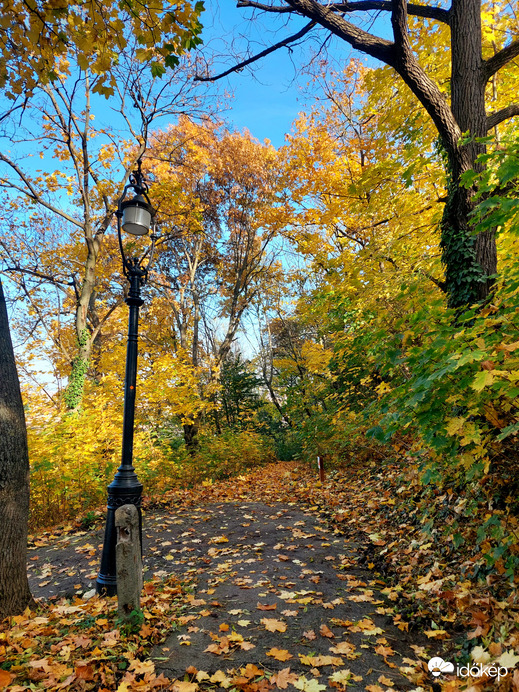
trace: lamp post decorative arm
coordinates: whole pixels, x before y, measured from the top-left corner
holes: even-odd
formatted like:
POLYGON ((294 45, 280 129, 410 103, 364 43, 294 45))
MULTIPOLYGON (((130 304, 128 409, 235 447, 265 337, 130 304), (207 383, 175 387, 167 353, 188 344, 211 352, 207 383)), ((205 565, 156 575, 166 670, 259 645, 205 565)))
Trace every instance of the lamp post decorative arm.
POLYGON ((146 235, 154 219, 154 210, 148 198, 147 187, 142 177, 139 160, 137 172, 133 173, 119 200, 117 213, 119 244, 123 262, 123 271, 130 284, 129 291, 125 301, 129 308, 129 320, 125 380, 121 463, 112 482, 108 487, 107 515, 101 565, 96 584, 98 594, 115 595, 117 590, 115 547, 117 539, 115 521, 115 510, 125 504, 132 504, 137 507, 139 514, 139 524, 142 546, 142 526, 141 503, 143 487, 138 478, 133 465, 133 453, 136 389, 138 345, 138 332, 139 310, 144 301, 141 297, 141 287, 146 283, 156 238, 153 232, 149 260, 147 266, 141 265, 147 253, 139 258, 127 258, 122 241, 121 229, 138 236, 146 235), (124 200, 130 187, 136 193, 132 199, 124 200))

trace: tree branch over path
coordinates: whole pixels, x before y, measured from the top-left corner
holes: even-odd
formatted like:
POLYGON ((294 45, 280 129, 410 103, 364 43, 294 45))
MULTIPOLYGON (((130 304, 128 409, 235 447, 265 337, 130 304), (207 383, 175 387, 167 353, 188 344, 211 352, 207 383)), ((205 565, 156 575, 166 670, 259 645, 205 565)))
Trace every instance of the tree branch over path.
POLYGON ((516 57, 519 56, 519 39, 518 39, 499 51, 493 56, 484 62, 482 70, 482 75, 483 83, 485 83, 500 69, 516 57))
POLYGON ((512 104, 498 111, 491 113, 487 117, 487 129, 488 131, 495 127, 503 121, 515 116, 519 116, 519 104, 512 104))
POLYGON ((317 25, 313 20, 300 31, 293 35, 288 37, 253 56, 237 64, 225 71, 215 76, 205 77, 198 75, 194 76, 196 81, 208 82, 215 81, 238 71, 275 51, 292 43, 302 38, 312 30, 317 25))
MULTIPOLYGON (((358 11, 392 11, 392 3, 388 0, 360 0, 352 2, 329 4, 327 7, 332 10, 346 13, 358 11)), ((408 4, 408 14, 419 17, 435 19, 449 25, 449 11, 441 8, 430 6, 424 6, 417 4, 408 4)), ((291 7, 283 6, 271 6, 251 0, 238 0, 237 4, 237 8, 252 8, 274 13, 288 13, 292 11, 291 7)))
MULTIPOLYGON (((355 49, 393 68, 433 121, 446 154, 452 182, 449 204, 445 205, 440 227, 442 235, 441 245, 449 307, 458 307, 486 300, 492 290, 497 272, 497 253, 494 232, 474 234, 472 213, 475 203, 474 190, 465 188, 461 181, 464 173, 480 166, 477 159, 486 149, 483 139, 491 127, 519 113, 514 104, 487 115, 485 99, 485 84, 496 72, 519 56, 519 40, 515 36, 508 45, 487 60, 483 60, 483 28, 488 19, 482 11, 481 0, 451 0, 449 8, 410 3, 405 0, 354 0, 350 2, 335 2, 331 0, 246 0, 237 0, 237 7, 294 19, 301 17, 323 28, 355 49), (407 20, 412 15, 448 25, 450 30, 443 43, 443 48, 451 54, 450 90, 447 94, 442 81, 435 81, 426 57, 421 64, 412 42, 415 38, 407 20), (389 12, 393 32, 392 41, 368 32, 355 23, 354 12, 389 12), (462 141, 462 131, 470 134, 471 142, 462 141), (466 252, 459 249, 473 247, 474 251, 466 252), (460 246, 459 237, 464 239, 460 246)), ((505 11, 505 18, 510 29, 516 24, 513 12, 505 11)), ((224 74, 229 74, 238 68, 231 68, 224 74)), ((259 55, 274 51, 273 47, 259 55)))
MULTIPOLYGON (((283 9, 291 13, 300 15, 327 29, 339 38, 349 43, 352 47, 393 67, 421 102, 435 123, 445 147, 449 150, 457 150, 461 133, 443 93, 419 64, 411 48, 407 32, 407 16, 408 8, 405 0, 394 0, 380 9, 391 10, 393 30, 395 31, 395 43, 367 32, 342 17, 344 3, 327 5, 314 0, 287 0, 286 7, 276 5, 272 6, 250 0, 239 0, 237 6, 243 8, 250 7, 276 13, 283 9), (399 38, 405 39, 405 45, 399 45, 399 38)), ((231 73, 284 45, 280 42, 241 64, 233 67, 221 75, 203 79, 210 81, 231 73)), ((360 9, 360 3, 350 3, 356 9, 360 9)), ((376 0, 365 0, 371 3, 376 0)))

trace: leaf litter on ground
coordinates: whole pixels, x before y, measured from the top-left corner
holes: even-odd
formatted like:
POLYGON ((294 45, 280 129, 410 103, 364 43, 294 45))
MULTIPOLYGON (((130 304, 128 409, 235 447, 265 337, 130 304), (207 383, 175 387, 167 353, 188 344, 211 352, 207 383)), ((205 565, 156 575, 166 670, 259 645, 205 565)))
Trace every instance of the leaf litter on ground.
MULTIPOLYGON (((504 661, 514 668, 519 645, 517 601, 512 593, 500 600, 494 588, 483 589, 469 578, 461 579, 454 558, 446 561, 441 549, 402 506, 412 493, 409 489, 395 495, 395 485, 401 468, 386 468, 384 474, 353 472, 338 474, 321 484, 310 469, 286 463, 276 464, 246 476, 193 489, 172 491, 161 503, 173 508, 196 508, 209 503, 258 501, 298 503, 328 519, 330 526, 354 537, 364 552, 365 565, 373 574, 373 584, 360 583, 355 574, 350 574, 353 559, 345 556, 337 571, 356 602, 373 603, 375 612, 390 618, 402 633, 421 630, 431 645, 417 644, 399 669, 416 689, 430 689, 431 679, 425 662, 433 655, 453 656, 460 644, 490 662, 504 661)), ((294 673, 289 666, 272 671, 264 661, 257 671, 244 665, 229 674, 220 670, 206 677, 203 670, 186 673, 185 680, 171 680, 157 672, 156 663, 149 658, 152 645, 163 641, 173 628, 191 623, 204 614, 204 609, 192 618, 185 612, 197 602, 177 577, 168 577, 168 570, 159 570, 154 578, 146 583, 143 598, 143 622, 125 630, 116 621, 115 599, 72 599, 55 603, 39 603, 37 608, 3 622, 0 632, 0 686, 16 692, 27 689, 113 690, 194 689, 217 688, 250 690, 273 689, 324 689, 318 675, 329 665, 327 685, 339 689, 400 689, 389 684, 392 679, 383 673, 374 684, 366 684, 348 669, 334 670, 333 666, 363 654, 350 642, 324 637, 335 646, 327 653, 295 652, 314 677, 294 673)), ((333 617, 333 602, 321 604, 330 608, 329 633, 334 625, 351 634, 359 633, 368 638, 361 648, 371 648, 385 663, 391 663, 394 642, 383 640, 384 631, 369 616, 354 621, 333 617)), ((490 690, 494 681, 485 678, 460 680, 443 675, 442 690, 490 690)), ((290 604, 305 607, 312 602, 312 592, 287 584, 283 595, 289 611, 290 604)), ((223 530, 213 537, 214 550, 224 550, 230 541, 223 530)), ((507 685, 499 689, 519 689, 519 671, 511 671, 507 685)), ((46 540, 34 539, 35 548, 50 544, 62 531, 47 532, 46 540)), ((276 545, 279 563, 291 561, 286 545, 276 545)), ((311 645, 318 635, 310 628, 302 632, 301 642, 311 645)), ((317 540, 295 525, 292 529, 293 537, 317 540)), ((192 530, 185 532, 182 550, 195 541, 192 530)), ((81 551, 91 559, 94 546, 86 542, 81 551)), ((172 551, 163 558, 171 565, 178 555, 172 551)), ((279 653, 270 660, 289 661, 285 653, 279 653)), ((285 648, 270 647, 271 651, 292 653, 285 648)), ((284 624, 284 618, 263 618, 284 624)), ((45 582, 45 569, 40 574, 40 586, 45 582)), ((333 550, 325 559, 336 560, 333 550)), ((266 609, 273 603, 257 603, 266 609)), ((253 545, 259 555, 263 546, 253 545)), ((218 632, 220 644, 226 633, 218 632)), ((251 656, 254 667, 261 664, 251 656)), ((226 562, 220 563, 224 575, 226 562)), ((170 548, 165 540, 162 549, 170 548)))

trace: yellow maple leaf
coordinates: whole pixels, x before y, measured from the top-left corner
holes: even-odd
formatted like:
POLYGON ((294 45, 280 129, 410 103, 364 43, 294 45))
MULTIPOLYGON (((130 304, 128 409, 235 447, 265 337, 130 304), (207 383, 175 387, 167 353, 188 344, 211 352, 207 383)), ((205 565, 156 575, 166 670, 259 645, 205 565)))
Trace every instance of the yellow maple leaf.
POLYGON ((181 681, 175 681, 172 688, 173 692, 195 692, 199 689, 199 685, 197 683, 193 683, 181 681))
POLYGON ((271 618, 261 618, 261 622, 265 627, 268 631, 275 632, 285 632, 287 628, 286 624, 279 620, 271 618))
POLYGON ((448 632, 442 629, 437 629, 439 630, 428 630, 424 632, 425 634, 428 638, 437 639, 444 639, 449 638, 448 632))
POLYGON ((270 656, 280 661, 286 661, 293 657, 287 650, 279 649, 274 647, 267 651, 267 656, 270 656))
POLYGON ((300 661, 305 665, 309 665, 317 668, 322 666, 335 665, 343 665, 344 661, 340 657, 336 657, 327 655, 310 656, 299 654, 300 661))
POLYGON ((378 679, 378 682, 385 685, 390 687, 394 687, 394 681, 384 675, 380 675, 378 679))
POLYGON ((131 663, 128 670, 132 671, 138 674, 155 673, 155 664, 150 660, 141 661, 134 659, 131 663))

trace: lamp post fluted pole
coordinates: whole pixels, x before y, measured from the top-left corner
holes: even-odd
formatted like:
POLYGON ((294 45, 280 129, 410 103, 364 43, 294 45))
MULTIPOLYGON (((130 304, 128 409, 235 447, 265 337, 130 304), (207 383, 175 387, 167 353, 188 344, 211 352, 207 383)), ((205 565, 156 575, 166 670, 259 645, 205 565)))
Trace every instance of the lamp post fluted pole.
POLYGON ((144 235, 145 222, 148 232, 153 214, 153 210, 148 200, 140 169, 133 175, 120 200, 117 213, 119 241, 123 260, 124 273, 130 284, 129 291, 125 301, 129 308, 128 338, 126 363, 121 463, 112 482, 108 487, 107 514, 101 564, 96 583, 96 591, 100 594, 111 596, 117 594, 116 561, 116 546, 117 538, 115 522, 115 513, 118 508, 126 504, 132 504, 137 507, 139 515, 139 526, 142 546, 142 526, 141 503, 143 487, 138 478, 133 465, 133 452, 137 367, 139 310, 144 301, 141 297, 141 288, 146 281, 152 254, 146 268, 142 268, 140 259, 126 259, 121 238, 121 227, 135 235, 144 235), (137 194, 131 201, 123 202, 128 187, 132 187, 137 194), (149 212, 149 217, 143 219, 143 211, 149 212))

